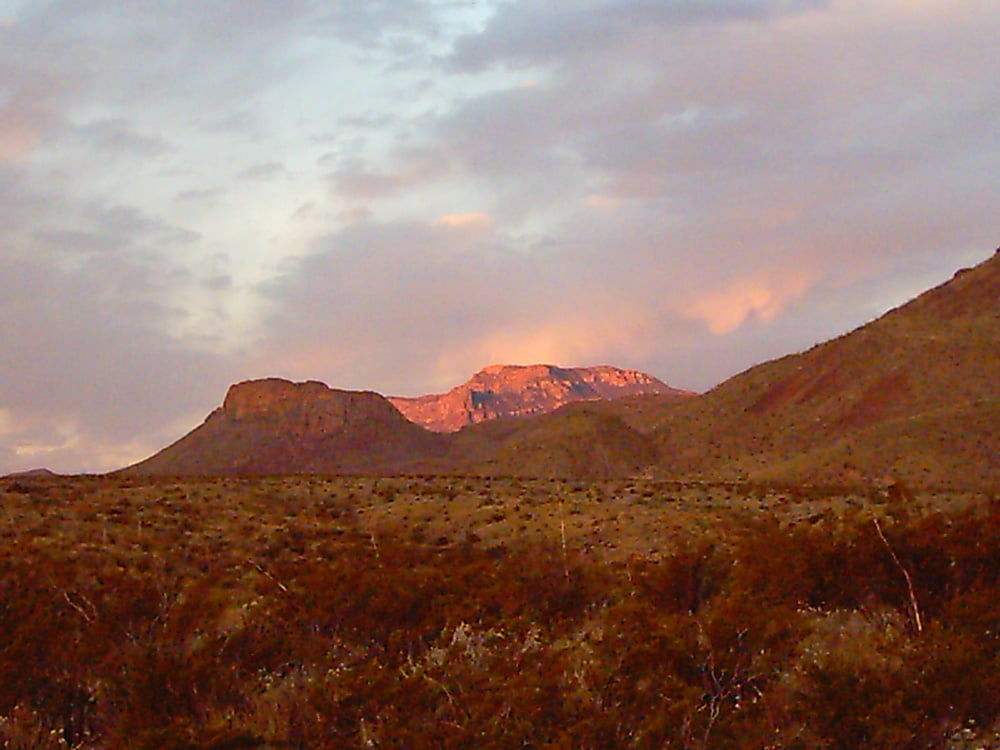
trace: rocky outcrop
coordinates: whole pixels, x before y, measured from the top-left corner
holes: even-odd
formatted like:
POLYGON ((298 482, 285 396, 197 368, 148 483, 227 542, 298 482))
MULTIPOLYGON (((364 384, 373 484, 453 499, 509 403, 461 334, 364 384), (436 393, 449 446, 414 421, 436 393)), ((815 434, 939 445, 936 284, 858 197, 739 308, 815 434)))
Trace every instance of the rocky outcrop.
POLYGON ((695 394, 673 388, 654 377, 643 372, 606 366, 579 368, 563 368, 550 365, 493 365, 478 372, 467 382, 443 394, 428 395, 415 398, 390 397, 391 403, 411 421, 435 432, 453 432, 469 425, 498 418, 528 416, 548 413, 568 403, 587 400, 610 400, 632 395, 655 394, 686 398, 695 394))
POLYGON ((152 457, 124 471, 145 474, 245 474, 344 473, 390 473, 431 469, 442 448, 440 438, 407 421, 386 399, 377 393, 337 390, 315 381, 296 383, 276 378, 242 382, 231 386, 221 407, 213 411, 202 425, 152 457))
POLYGON ((301 436, 319 437, 347 429, 353 425, 379 423, 389 426, 400 423, 397 412, 387 400, 379 394, 368 391, 348 391, 333 389, 318 381, 295 383, 277 377, 243 382, 230 386, 222 406, 214 416, 237 422, 245 421, 280 422, 289 433, 301 436))

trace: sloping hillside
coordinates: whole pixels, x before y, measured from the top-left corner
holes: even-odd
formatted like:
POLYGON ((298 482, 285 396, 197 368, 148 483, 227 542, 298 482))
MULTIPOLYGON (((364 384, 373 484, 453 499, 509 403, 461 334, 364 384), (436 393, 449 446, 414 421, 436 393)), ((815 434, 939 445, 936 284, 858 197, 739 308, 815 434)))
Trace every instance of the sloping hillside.
POLYGON ((463 473, 541 477, 571 477, 591 479, 630 476, 640 473, 656 462, 658 454, 654 440, 632 427, 619 415, 607 412, 607 405, 614 402, 587 402, 570 404, 550 414, 526 420, 498 420, 469 427, 456 435, 452 453, 452 463, 455 469, 463 473))
POLYGON ((846 479, 893 477, 920 483, 965 482, 979 484, 1000 482, 1000 294, 1000 252, 977 267, 959 272, 951 280, 853 332, 805 351, 754 367, 691 402, 659 408, 651 421, 651 432, 660 450, 659 471, 666 474, 779 478, 846 479))

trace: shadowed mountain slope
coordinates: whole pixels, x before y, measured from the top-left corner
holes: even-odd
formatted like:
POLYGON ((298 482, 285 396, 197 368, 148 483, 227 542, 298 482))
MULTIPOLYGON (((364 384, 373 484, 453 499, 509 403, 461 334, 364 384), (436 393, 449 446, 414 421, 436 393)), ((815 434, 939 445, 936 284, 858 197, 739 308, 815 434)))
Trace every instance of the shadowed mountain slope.
POLYGON ((570 477, 591 479, 630 476, 641 472, 656 462, 658 454, 654 440, 628 424, 620 415, 608 411, 609 404, 621 408, 618 401, 588 401, 569 404, 549 414, 521 420, 503 419, 475 424, 455 434, 451 457, 452 464, 459 473, 540 477, 570 477))
POLYGON ((645 373, 608 366, 569 368, 541 364, 537 365, 494 365, 481 370, 465 383, 443 394, 434 394, 413 398, 389 397, 390 401, 411 421, 435 432, 453 432, 470 425, 499 418, 545 414, 571 402, 614 399, 640 394, 660 394, 678 400, 694 396, 692 392, 676 389, 645 373))

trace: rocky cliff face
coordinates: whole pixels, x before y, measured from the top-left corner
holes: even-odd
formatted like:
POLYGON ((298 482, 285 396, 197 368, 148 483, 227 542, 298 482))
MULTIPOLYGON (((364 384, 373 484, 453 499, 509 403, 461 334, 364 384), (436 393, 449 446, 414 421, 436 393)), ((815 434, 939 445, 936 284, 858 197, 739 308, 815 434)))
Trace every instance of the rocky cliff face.
POLYGON ((607 366, 580 368, 562 368, 550 365, 493 365, 475 374, 469 381, 443 394, 435 394, 415 398, 389 397, 392 404, 411 421, 435 432, 453 432, 469 425, 496 418, 535 415, 550 412, 568 403, 585 400, 608 400, 633 395, 650 394, 671 395, 681 399, 695 394, 675 389, 646 373, 607 366))
POLYGON ((336 390, 316 381, 297 383, 278 378, 269 378, 238 383, 230 387, 222 405, 213 416, 237 422, 255 421, 280 423, 289 434, 318 437, 359 424, 380 423, 390 425, 399 423, 398 414, 382 396, 373 392, 336 390))

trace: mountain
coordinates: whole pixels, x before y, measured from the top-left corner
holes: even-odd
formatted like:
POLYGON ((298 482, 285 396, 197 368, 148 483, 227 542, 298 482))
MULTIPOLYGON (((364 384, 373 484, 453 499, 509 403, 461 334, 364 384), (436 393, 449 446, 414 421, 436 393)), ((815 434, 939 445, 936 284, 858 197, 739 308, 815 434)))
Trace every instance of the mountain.
POLYGON ((453 432, 473 424, 498 418, 527 416, 548 413, 568 403, 587 400, 607 400, 642 394, 659 394, 672 399, 683 399, 696 394, 672 388, 653 376, 634 370, 625 370, 609 366, 566 368, 540 364, 536 365, 494 365, 481 370, 466 382, 443 394, 433 394, 414 398, 390 397, 390 402, 411 421, 435 432, 453 432))
POLYGON ((444 452, 440 438, 407 421, 386 399, 377 393, 337 390, 315 381, 295 383, 282 379, 270 378, 239 383, 229 388, 222 406, 211 413, 202 425, 153 456, 124 470, 129 473, 155 474, 380 473, 411 470, 433 471, 435 458, 444 452))
POLYGON ((755 366, 697 397, 676 391, 648 376, 612 368, 564 369, 547 365, 488 368, 445 395, 391 401, 375 393, 333 390, 318 382, 294 383, 276 378, 232 385, 223 404, 202 425, 172 445, 125 471, 154 474, 367 473, 457 473, 535 476, 600 477, 642 474, 681 478, 838 482, 901 480, 918 486, 941 485, 1000 486, 1000 251, 991 258, 854 331, 801 352, 755 366), (398 409, 409 409, 409 416, 442 432, 431 432, 406 419, 398 409))
POLYGON ((9 479, 20 478, 53 478, 59 476, 55 473, 47 468, 36 468, 34 469, 19 471, 8 474, 1 478, 9 479))
POLYGON ((917 484, 1000 484, 1000 250, 989 259, 852 332, 802 352, 756 366, 689 402, 660 406, 644 413, 642 429, 655 440, 660 457, 656 470, 667 475, 830 481, 901 479, 917 484))

